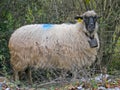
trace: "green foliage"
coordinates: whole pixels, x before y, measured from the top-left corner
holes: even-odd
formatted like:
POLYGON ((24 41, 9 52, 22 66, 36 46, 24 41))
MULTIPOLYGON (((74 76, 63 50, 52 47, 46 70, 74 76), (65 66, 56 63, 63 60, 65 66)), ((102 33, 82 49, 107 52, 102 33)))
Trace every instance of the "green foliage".
POLYGON ((31 8, 29 7, 31 6, 28 6, 27 11, 25 16, 26 18, 26 22, 29 23, 33 22, 34 20, 33 12, 31 8))
POLYGON ((0 11, 2 12, 1 16, 2 15, 0 18, 1 21, 2 19, 2 22, 0 22, 0 69, 2 72, 0 74, 5 75, 5 76, 9 76, 7 75, 8 73, 9 71, 10 73, 10 66, 9 57, 8 44, 9 38, 13 30, 13 26, 14 22, 13 15, 10 13, 6 11, 0 11))
POLYGON ((86 4, 89 4, 90 2, 90 0, 86 0, 86 4))

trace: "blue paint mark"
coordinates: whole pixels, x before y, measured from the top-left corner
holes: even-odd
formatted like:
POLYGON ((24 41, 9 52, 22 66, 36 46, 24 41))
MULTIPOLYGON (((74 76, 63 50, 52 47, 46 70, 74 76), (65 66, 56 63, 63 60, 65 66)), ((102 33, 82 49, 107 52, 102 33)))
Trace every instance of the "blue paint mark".
POLYGON ((43 24, 43 27, 42 25, 43 29, 47 30, 53 27, 53 24, 43 24))

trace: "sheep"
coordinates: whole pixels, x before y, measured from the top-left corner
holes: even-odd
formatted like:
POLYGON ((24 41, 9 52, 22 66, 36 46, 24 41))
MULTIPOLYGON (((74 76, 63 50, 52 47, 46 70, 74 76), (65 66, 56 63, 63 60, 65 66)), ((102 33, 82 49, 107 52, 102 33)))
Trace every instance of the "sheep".
MULTIPOLYGON (((8 46, 10 51, 11 57, 10 61, 13 69, 14 71, 15 80, 19 80, 19 72, 21 72, 25 70, 25 69, 29 67, 40 68, 45 68, 43 69, 52 68, 70 70, 75 70, 73 69, 77 68, 81 69, 84 66, 89 66, 95 61, 98 49, 99 49, 99 40, 97 32, 98 28, 97 17, 98 19, 98 17, 94 10, 89 10, 82 15, 80 16, 76 16, 75 19, 79 21, 74 24, 64 24, 66 23, 60 24, 36 24, 26 25, 19 28, 11 35, 8 46)), ((30 82, 32 82, 31 72, 30 70, 29 75, 30 82)))

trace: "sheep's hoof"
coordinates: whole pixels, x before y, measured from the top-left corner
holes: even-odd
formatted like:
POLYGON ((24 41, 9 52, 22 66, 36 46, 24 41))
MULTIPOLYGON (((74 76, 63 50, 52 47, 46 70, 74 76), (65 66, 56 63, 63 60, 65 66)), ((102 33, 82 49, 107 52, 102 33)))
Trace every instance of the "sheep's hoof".
POLYGON ((98 46, 97 40, 94 38, 90 40, 89 43, 91 48, 94 48, 98 46))

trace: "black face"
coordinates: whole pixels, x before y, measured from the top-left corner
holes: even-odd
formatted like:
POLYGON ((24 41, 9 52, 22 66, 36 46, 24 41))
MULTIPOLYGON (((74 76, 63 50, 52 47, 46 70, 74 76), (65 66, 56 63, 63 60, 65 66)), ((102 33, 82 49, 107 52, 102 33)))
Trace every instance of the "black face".
POLYGON ((86 29, 87 29, 89 33, 93 33, 96 27, 94 26, 96 26, 97 16, 91 16, 87 17, 89 16, 84 16, 83 19, 85 23, 86 29))

